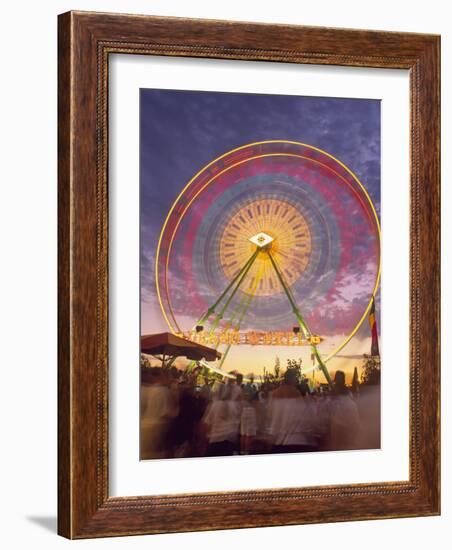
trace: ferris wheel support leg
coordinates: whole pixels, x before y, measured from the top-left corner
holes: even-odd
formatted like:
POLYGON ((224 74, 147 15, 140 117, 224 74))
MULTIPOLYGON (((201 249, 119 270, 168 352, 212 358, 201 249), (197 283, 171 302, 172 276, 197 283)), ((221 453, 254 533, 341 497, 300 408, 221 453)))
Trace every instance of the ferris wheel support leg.
MULTIPOLYGON (((279 281, 292 307, 293 312, 301 329, 304 336, 309 341, 311 337, 311 333, 302 316, 293 298, 275 261, 269 249, 267 249, 267 253, 270 259, 279 281)), ((311 348, 319 364, 319 366, 327 381, 330 388, 333 389, 333 382, 326 366, 321 358, 316 345, 311 343, 311 348)))
MULTIPOLYGON (((256 250, 250 258, 244 265, 233 280, 212 307, 208 309, 206 314, 200 319, 199 324, 202 324, 215 310, 215 309, 227 293, 232 287, 234 283, 237 283, 235 287, 220 311, 216 316, 209 330, 209 337, 215 331, 227 308, 238 290, 246 277, 260 250, 256 250)), ((190 372, 195 364, 195 361, 191 361, 187 367, 186 371, 190 372)))
POLYGON ((224 314, 233 298, 245 279, 257 256, 259 251, 257 250, 250 259, 249 263, 246 266, 244 270, 241 270, 242 275, 240 277, 235 287, 228 298, 218 314, 216 316, 214 320, 210 329, 210 334, 217 328, 218 324, 223 317, 224 314))
POLYGON ((246 270, 247 273, 257 256, 257 251, 253 253, 253 254, 243 266, 236 275, 231 281, 214 304, 210 306, 204 315, 199 319, 197 324, 201 325, 207 320, 210 315, 214 313, 217 307, 233 286, 241 277, 246 270))
POLYGON ((322 360, 318 351, 317 346, 312 344, 311 348, 319 364, 319 366, 327 381, 330 388, 330 389, 334 389, 334 384, 332 380, 328 370, 326 366, 322 360))
MULTIPOLYGON (((252 299, 254 297, 254 293, 257 287, 257 278, 251 290, 251 293, 246 297, 241 308, 241 312, 237 312, 240 316, 237 322, 234 326, 234 330, 238 331, 240 327, 244 317, 248 309, 252 299)), ((221 369, 226 359, 231 348, 231 344, 229 343, 226 348, 224 352, 220 362, 219 367, 221 369)))

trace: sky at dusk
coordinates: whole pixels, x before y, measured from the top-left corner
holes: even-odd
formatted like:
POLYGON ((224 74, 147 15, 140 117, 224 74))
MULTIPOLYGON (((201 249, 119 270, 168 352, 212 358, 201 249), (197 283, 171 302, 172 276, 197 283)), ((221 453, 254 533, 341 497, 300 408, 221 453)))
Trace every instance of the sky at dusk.
MULTIPOLYGON (((308 97, 141 89, 140 130, 141 224, 141 333, 145 334, 167 331, 168 327, 160 311, 155 290, 155 256, 158 238, 168 211, 182 189, 199 170, 218 156, 245 144, 269 140, 285 140, 302 142, 326 151, 338 159, 357 175, 369 194, 379 216, 380 213, 380 102, 376 100, 308 97)), ((235 346, 227 360, 233 367, 245 372, 261 373, 263 367, 271 368, 277 354, 283 364, 287 358, 302 357, 305 365, 310 365, 309 348, 270 348, 266 346, 235 346)), ((370 332, 367 319, 354 338, 329 364, 330 371, 340 368, 348 372, 361 363, 353 357, 370 351, 370 332)), ((331 347, 344 338, 339 330, 331 339, 331 347)), ((358 273, 357 280, 350 282, 359 285, 358 273)), ((379 302, 377 295, 377 314, 379 302)))

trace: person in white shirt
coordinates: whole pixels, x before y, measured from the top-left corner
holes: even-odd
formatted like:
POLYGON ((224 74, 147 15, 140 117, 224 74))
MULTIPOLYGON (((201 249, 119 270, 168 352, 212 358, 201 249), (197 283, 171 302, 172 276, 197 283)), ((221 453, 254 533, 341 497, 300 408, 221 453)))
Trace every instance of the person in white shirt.
POLYGON ((240 419, 236 415, 236 402, 231 400, 232 390, 230 384, 222 384, 217 391, 217 398, 211 402, 204 416, 203 421, 208 442, 207 452, 207 456, 225 456, 232 455, 238 446, 239 428, 240 419))
POLYGON ((269 442, 273 452, 277 453, 298 452, 307 451, 311 443, 309 428, 310 419, 308 416, 310 412, 303 398, 297 388, 297 376, 294 369, 287 369, 284 376, 284 380, 280 387, 271 392, 270 400, 268 410, 268 428, 269 442))

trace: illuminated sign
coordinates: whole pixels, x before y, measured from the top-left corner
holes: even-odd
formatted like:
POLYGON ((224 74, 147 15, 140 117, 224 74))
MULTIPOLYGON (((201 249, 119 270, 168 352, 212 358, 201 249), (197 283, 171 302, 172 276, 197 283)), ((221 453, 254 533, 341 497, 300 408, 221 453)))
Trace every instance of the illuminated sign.
POLYGON ((317 335, 312 335, 307 339, 303 336, 301 332, 295 333, 292 331, 264 331, 266 332, 255 331, 241 332, 236 330, 208 331, 203 331, 197 332, 196 330, 176 334, 179 336, 199 344, 215 346, 223 344, 238 345, 263 345, 286 346, 304 346, 317 345, 324 339, 317 335))

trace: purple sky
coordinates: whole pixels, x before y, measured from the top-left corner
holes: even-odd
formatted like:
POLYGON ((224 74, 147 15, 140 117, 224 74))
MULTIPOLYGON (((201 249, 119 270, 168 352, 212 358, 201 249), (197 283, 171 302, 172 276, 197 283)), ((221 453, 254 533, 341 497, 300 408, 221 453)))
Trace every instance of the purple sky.
MULTIPOLYGON (((380 102, 376 100, 207 92, 141 89, 140 141, 141 199, 141 236, 143 245, 141 255, 142 323, 147 326, 152 316, 152 332, 167 329, 155 300, 154 261, 158 237, 167 213, 182 188, 202 167, 227 151, 252 142, 283 139, 303 142, 326 151, 348 166, 359 178, 369 193, 378 213, 380 213, 380 102)), ((142 326, 142 330, 150 332, 151 327, 142 326)))

